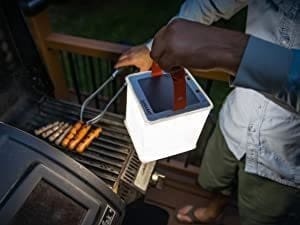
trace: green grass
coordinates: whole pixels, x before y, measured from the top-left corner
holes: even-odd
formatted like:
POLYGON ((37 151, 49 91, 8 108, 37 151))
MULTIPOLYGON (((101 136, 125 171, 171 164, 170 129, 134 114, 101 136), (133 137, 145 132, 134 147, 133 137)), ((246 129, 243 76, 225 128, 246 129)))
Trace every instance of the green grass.
MULTIPOLYGON (((90 0, 86 1, 82 0, 69 0, 62 3, 52 5, 49 10, 50 16, 54 31, 85 37, 96 39, 129 44, 133 45, 143 43, 150 38, 177 13, 183 0, 164 0, 162 1, 156 0, 90 0)), ((221 105, 229 90, 228 84, 223 82, 214 82, 210 95, 215 105, 215 111, 219 111, 221 105)), ((229 21, 221 21, 216 24, 219 26, 237 30, 243 30, 246 12, 245 10, 235 16, 229 21)))

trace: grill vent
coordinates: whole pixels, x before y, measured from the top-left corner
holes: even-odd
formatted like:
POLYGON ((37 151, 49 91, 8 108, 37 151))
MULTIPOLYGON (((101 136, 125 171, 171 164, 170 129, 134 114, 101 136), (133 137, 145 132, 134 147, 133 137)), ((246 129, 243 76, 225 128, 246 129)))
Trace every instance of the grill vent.
POLYGON ((123 185, 121 185, 118 193, 120 197, 126 204, 130 204, 131 203, 137 199, 138 199, 143 195, 137 191, 132 191, 132 188, 129 186, 125 184, 123 185))
POLYGON ((137 175, 139 169, 141 165, 141 162, 140 162, 136 153, 137 152, 133 152, 133 153, 126 168, 125 169, 124 173, 123 173, 121 178, 122 180, 123 181, 129 184, 129 185, 133 185, 137 175))

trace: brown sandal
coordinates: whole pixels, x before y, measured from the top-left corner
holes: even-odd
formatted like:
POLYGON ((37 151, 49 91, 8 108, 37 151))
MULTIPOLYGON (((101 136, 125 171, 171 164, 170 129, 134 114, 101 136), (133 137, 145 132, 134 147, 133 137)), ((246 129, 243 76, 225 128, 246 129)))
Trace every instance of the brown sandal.
POLYGON ((186 224, 206 224, 204 225, 213 224, 222 224, 222 222, 221 222, 223 219, 224 213, 221 213, 215 220, 208 222, 204 222, 199 219, 195 216, 195 212, 198 208, 194 206, 190 206, 192 207, 183 215, 187 217, 191 220, 191 222, 183 221, 178 218, 179 210, 177 211, 176 215, 176 219, 179 223, 186 224))
POLYGON ((176 216, 176 220, 181 223, 184 224, 208 224, 204 222, 203 222, 200 220, 195 216, 195 212, 197 209, 196 207, 192 206, 188 211, 188 212, 183 215, 187 217, 191 220, 191 222, 183 221, 178 218, 179 211, 177 211, 176 216))

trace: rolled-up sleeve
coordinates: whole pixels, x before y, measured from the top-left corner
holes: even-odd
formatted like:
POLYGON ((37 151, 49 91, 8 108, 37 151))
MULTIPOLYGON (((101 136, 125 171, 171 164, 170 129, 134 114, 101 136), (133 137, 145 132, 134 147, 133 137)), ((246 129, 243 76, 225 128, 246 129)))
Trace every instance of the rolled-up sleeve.
POLYGON ((235 78, 232 83, 235 86, 239 86, 254 89, 258 91, 272 95, 295 109, 299 112, 300 104, 300 50, 294 49, 289 49, 254 37, 250 37, 240 65, 235 78))
POLYGON ((186 0, 182 5, 180 10, 176 18, 182 18, 190 20, 204 24, 209 25, 217 21, 222 18, 227 19, 231 18, 237 12, 247 5, 248 0, 186 0))

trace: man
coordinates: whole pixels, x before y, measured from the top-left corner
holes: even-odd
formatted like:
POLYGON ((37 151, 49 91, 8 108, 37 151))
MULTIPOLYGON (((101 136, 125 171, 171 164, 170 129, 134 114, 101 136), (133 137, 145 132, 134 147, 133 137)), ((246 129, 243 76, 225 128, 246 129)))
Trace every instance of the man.
POLYGON ((174 70, 179 67, 207 69, 219 68, 228 72, 234 76, 232 84, 239 87, 235 88, 227 98, 220 113, 219 121, 209 142, 202 163, 199 176, 199 182, 202 187, 215 193, 215 196, 206 208, 196 208, 192 206, 186 206, 179 210, 177 217, 182 223, 206 223, 214 221, 222 212, 233 190, 237 187, 239 211, 242 225, 259 224, 300 224, 300 221, 288 222, 291 215, 299 214, 300 210, 300 65, 300 56, 299 52, 300 44, 300 1, 294 0, 213 0, 188 0, 182 5, 178 18, 172 21, 155 35, 151 53, 146 46, 137 46, 122 55, 115 67, 135 65, 142 70, 148 70, 152 63, 152 57, 166 71, 174 70), (207 26, 221 18, 229 18, 248 4, 247 34, 207 26))

